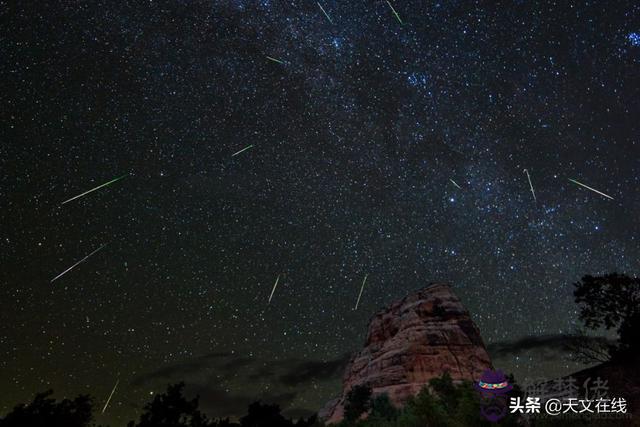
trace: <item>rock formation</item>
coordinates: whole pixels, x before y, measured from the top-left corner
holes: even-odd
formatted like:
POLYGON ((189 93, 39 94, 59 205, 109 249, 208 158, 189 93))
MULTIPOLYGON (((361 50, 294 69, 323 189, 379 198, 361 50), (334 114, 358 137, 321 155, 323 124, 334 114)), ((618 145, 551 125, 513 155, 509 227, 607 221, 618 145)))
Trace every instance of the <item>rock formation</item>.
POLYGON ((342 420, 346 393, 355 385, 368 384, 375 395, 386 393, 395 405, 400 406, 411 396, 417 394, 432 378, 437 377, 448 371, 454 381, 465 380, 477 380, 485 369, 491 368, 491 362, 478 329, 472 321, 469 314, 448 284, 431 284, 393 304, 375 315, 370 321, 364 348, 352 357, 345 371, 341 396, 329 402, 319 414, 328 424, 342 420))

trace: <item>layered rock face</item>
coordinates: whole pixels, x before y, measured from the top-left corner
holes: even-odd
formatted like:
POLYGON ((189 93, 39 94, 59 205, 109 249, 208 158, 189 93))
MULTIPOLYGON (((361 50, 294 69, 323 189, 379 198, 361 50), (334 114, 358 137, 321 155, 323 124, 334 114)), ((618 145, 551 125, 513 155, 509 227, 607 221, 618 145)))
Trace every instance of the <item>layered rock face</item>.
POLYGON ((454 380, 477 380, 484 370, 492 368, 491 363, 478 329, 472 321, 468 312, 447 284, 432 284, 395 303, 374 315, 369 324, 367 337, 363 350, 353 355, 346 369, 343 379, 343 391, 340 397, 329 402, 319 414, 327 423, 339 422, 343 417, 345 396, 354 385, 367 384, 372 388, 374 396, 385 392, 396 406, 402 406, 409 397, 418 393, 432 378, 441 376, 447 370, 454 380))

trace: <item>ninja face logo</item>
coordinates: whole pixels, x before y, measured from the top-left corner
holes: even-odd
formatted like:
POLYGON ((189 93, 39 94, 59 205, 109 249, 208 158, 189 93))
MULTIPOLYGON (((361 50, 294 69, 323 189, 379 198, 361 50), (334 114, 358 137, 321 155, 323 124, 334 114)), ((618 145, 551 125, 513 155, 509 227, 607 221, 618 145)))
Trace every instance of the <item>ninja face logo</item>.
POLYGON ((475 386, 480 393, 481 398, 480 414, 490 422, 496 422, 503 418, 506 414, 508 409, 507 394, 512 388, 504 374, 501 370, 486 370, 483 374, 481 378, 475 386))

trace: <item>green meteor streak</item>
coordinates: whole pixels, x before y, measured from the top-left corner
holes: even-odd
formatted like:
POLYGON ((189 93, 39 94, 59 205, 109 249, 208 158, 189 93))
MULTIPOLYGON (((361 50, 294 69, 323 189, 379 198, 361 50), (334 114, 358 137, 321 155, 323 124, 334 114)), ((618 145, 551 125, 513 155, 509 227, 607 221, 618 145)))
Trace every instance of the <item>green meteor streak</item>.
POLYGON ((110 181, 100 185, 83 193, 73 197, 61 203, 61 205, 63 205, 74 200, 84 196, 97 190, 112 184, 128 176, 128 174, 125 174, 110 181))
POLYGON ((403 21, 401 19, 399 15, 388 0, 387 1, 387 3, 391 9, 393 13, 401 25, 403 25, 403 21))
POLYGON ((269 56, 266 56, 266 58, 270 60, 284 65, 284 62, 282 61, 269 56))
POLYGON ((231 157, 233 157, 253 147, 253 144, 250 145, 244 148, 233 154, 232 155, 231 157))

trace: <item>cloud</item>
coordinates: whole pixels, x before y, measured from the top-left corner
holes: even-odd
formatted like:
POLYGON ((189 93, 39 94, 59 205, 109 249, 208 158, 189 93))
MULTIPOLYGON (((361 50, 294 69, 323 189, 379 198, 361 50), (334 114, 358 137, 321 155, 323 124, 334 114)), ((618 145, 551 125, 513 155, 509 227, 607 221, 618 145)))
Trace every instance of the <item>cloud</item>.
MULTIPOLYGON (((223 360, 236 357, 232 353, 217 352, 204 355, 194 359, 170 365, 135 377, 131 382, 131 386, 142 386, 158 380, 182 379, 193 374, 197 374, 211 365, 212 361, 219 360, 223 360)), ((234 363, 231 361, 228 363, 234 363)))
POLYGON ((206 371, 217 371, 223 373, 218 375, 218 378, 228 378, 240 375, 255 381, 274 378, 283 385, 295 386, 316 380, 325 380, 340 377, 349 360, 349 355, 345 354, 336 359, 325 361, 307 361, 299 359, 289 359, 281 361, 265 362, 256 367, 258 360, 244 357, 230 353, 212 353, 197 358, 163 367, 150 372, 139 375, 132 380, 131 385, 140 386, 148 384, 156 380, 182 380, 193 375, 200 376, 206 371))
POLYGON ((509 356, 532 350, 560 352, 571 352, 574 347, 585 342, 604 342, 609 340, 603 337, 593 337, 571 334, 556 334, 554 335, 528 336, 515 340, 498 342, 487 345, 487 349, 493 358, 497 358, 509 356))
POLYGON ((157 388, 168 383, 186 382, 185 393, 189 397, 200 395, 200 408, 211 417, 237 417, 245 414, 249 404, 258 400, 266 403, 279 405, 286 416, 297 418, 301 416, 309 417, 316 409, 300 407, 300 401, 305 402, 305 395, 311 388, 311 383, 326 382, 340 378, 349 360, 349 355, 345 354, 337 358, 324 361, 293 358, 282 360, 261 360, 242 356, 232 353, 212 353, 189 360, 165 366, 137 376, 131 381, 131 385, 136 387, 147 386, 157 388))
POLYGON ((317 413, 316 411, 306 408, 291 408, 284 411, 283 410, 283 415, 288 418, 293 419, 308 418, 312 416, 317 413))
POLYGON ((276 376, 276 373, 273 368, 266 366, 261 366, 254 371, 248 374, 247 378, 253 381, 264 380, 276 376))
POLYGON ((253 402, 259 400, 265 403, 277 404, 282 408, 291 404, 298 394, 297 392, 273 393, 275 394, 265 393, 258 395, 252 395, 243 393, 235 394, 218 387, 205 384, 195 384, 186 386, 185 394, 194 395, 199 395, 199 400, 200 408, 211 417, 238 417, 246 414, 248 405, 253 402))
POLYGON ((250 358, 242 357, 236 356, 238 357, 229 358, 229 360, 224 364, 223 368, 230 371, 235 372, 242 368, 244 368, 250 365, 256 361, 250 358))
POLYGON ((349 360, 349 355, 346 354, 337 359, 331 360, 325 362, 319 361, 303 361, 295 364, 291 364, 289 370, 280 376, 279 379, 282 384, 291 386, 303 384, 316 380, 324 380, 341 376, 349 360))

